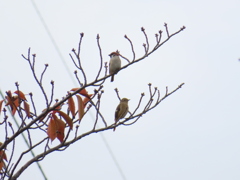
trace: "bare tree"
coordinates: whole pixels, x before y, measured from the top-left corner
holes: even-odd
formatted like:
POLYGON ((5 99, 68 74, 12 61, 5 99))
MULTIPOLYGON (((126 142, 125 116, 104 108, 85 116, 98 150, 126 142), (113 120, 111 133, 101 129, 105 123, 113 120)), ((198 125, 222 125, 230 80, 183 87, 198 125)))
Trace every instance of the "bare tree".
MULTIPOLYGON (((14 180, 18 178, 24 170, 32 164, 42 160, 48 155, 55 151, 62 151, 66 149, 72 144, 86 136, 103 131, 112 129, 121 125, 131 125, 137 122, 142 115, 148 112, 157 106, 166 98, 182 87, 184 83, 182 83, 175 89, 169 92, 167 86, 162 96, 158 87, 153 87, 149 84, 149 92, 147 96, 143 93, 140 96, 138 104, 135 109, 131 108, 126 118, 117 123, 107 124, 103 114, 100 110, 102 96, 105 82, 111 75, 108 75, 108 64, 103 62, 103 58, 100 43, 100 38, 97 34, 97 43, 99 51, 100 61, 99 69, 94 80, 90 83, 82 65, 81 52, 81 46, 84 35, 85 34, 81 33, 78 48, 72 49, 72 53, 69 54, 72 61, 77 69, 74 73, 80 88, 73 88, 60 100, 53 100, 54 90, 54 81, 51 81, 52 90, 50 95, 47 94, 43 85, 43 81, 44 75, 49 65, 45 63, 45 67, 40 76, 37 76, 35 69, 36 55, 32 54, 29 47, 27 56, 22 55, 24 59, 28 62, 33 76, 45 99, 45 109, 40 113, 36 108, 33 93, 30 93, 27 100, 18 83, 16 83, 16 91, 7 91, 5 97, 0 102, 0 106, 3 116, 0 126, 5 127, 5 137, 4 142, 0 144, 0 159, 1 179, 9 179, 14 180), (92 126, 88 131, 82 132, 78 130, 82 120, 91 108, 95 111, 95 121, 92 126), (25 140, 28 145, 27 149, 22 151, 19 156, 15 157, 16 151, 16 138, 23 133, 27 134, 25 140), (12 124, 12 119, 10 120, 8 116, 9 113, 15 116, 19 125, 16 129, 12 124), (32 153, 32 150, 37 150, 38 153, 26 161, 24 158, 28 154, 32 153), (95 87, 94 93, 90 94, 86 91, 91 86, 95 87), (49 143, 57 138, 60 144, 54 146, 49 143), (6 108, 1 109, 4 102, 12 111, 8 113, 6 108), (142 103, 143 97, 148 99, 147 104, 142 103), (38 130, 38 138, 33 137, 38 130), (8 146, 10 150, 6 156, 6 150, 8 146), (73 99, 73 96, 77 97, 77 101, 73 99)), ((155 34, 156 44, 150 50, 149 40, 144 28, 140 28, 145 38, 143 57, 136 58, 133 42, 127 35, 124 36, 130 44, 133 58, 131 60, 122 54, 119 55, 128 62, 126 65, 121 67, 120 71, 140 61, 145 59, 150 55, 157 50, 171 38, 185 29, 184 26, 173 34, 169 34, 167 23, 165 29, 167 35, 166 39, 162 41, 162 30, 155 34)), ((115 89, 117 97, 121 100, 118 89, 115 89)))

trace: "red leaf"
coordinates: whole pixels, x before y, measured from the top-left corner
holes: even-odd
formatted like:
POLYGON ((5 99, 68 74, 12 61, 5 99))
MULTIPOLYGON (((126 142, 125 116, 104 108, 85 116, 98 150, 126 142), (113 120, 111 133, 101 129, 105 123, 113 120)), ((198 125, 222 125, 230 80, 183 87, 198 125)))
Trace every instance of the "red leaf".
POLYGON ((48 126, 47 132, 48 136, 51 140, 52 142, 57 136, 57 132, 56 134, 57 130, 55 120, 52 118, 51 118, 49 123, 48 126))
POLYGON ((78 100, 78 110, 79 120, 81 120, 84 114, 84 107, 82 99, 79 95, 76 95, 78 100))
POLYGON ((71 113, 74 118, 75 116, 75 105, 74 101, 72 97, 71 96, 68 100, 68 106, 71 113))
POLYGON ((24 109, 26 113, 28 118, 32 117, 31 116, 30 112, 30 108, 29 104, 25 101, 24 102, 24 109))
POLYGON ((73 127, 73 123, 71 118, 65 113, 61 111, 58 111, 58 113, 59 113, 62 118, 63 116, 63 118, 69 126, 71 130, 73 127))
POLYGON ((20 99, 25 100, 26 100, 24 93, 18 90, 14 92, 14 93, 18 95, 20 99))

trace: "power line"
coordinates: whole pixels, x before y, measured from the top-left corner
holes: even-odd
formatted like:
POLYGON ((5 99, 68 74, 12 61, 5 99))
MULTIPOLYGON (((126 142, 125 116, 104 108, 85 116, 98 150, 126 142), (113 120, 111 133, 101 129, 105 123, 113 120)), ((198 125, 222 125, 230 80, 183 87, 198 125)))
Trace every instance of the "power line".
MULTIPOLYGON (((70 70, 61 53, 51 33, 40 12, 38 9, 37 5, 35 4, 34 0, 31 0, 32 4, 44 27, 55 48, 61 59, 61 60, 65 67, 68 73, 75 85, 76 85, 76 81, 73 77, 70 72, 70 70)), ((110 155, 114 162, 119 172, 120 173, 123 180, 126 180, 126 178, 115 156, 108 143, 106 139, 102 133, 100 133, 100 135, 105 145, 108 150, 110 155)), ((92 115, 91 112, 90 114, 92 115)), ((93 117, 92 118, 93 120, 93 117)))
MULTIPOLYGON (((28 142, 28 141, 24 133, 21 133, 22 136, 29 149, 31 149, 31 150, 30 151, 33 157, 35 157, 35 154, 33 150, 31 148, 29 143, 28 142)), ((45 180, 47 180, 46 174, 44 172, 39 162, 37 161, 36 160, 37 165, 43 176, 45 180)), ((14 121, 17 127, 20 128, 20 126, 16 119, 13 115, 14 114, 10 113, 12 118, 13 118, 14 121)), ((0 93, 3 100, 4 98, 4 96, 0 88, 0 93)), ((7 107, 8 111, 11 112, 10 108, 9 107, 8 105, 7 107)))
POLYGON ((34 0, 31 0, 33 6, 36 12, 40 19, 40 20, 44 27, 52 43, 60 58, 66 69, 69 76, 75 85, 76 85, 76 80, 75 80, 70 72, 71 72, 60 50, 49 29, 42 16, 39 10, 38 9, 37 5, 35 4, 34 0))

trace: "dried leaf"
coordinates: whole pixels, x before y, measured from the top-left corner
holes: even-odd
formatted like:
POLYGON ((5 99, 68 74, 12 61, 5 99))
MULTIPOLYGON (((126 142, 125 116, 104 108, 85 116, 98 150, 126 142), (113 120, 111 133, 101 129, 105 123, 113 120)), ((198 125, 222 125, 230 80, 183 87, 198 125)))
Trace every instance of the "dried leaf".
POLYGON ((82 99, 79 95, 76 95, 78 100, 78 110, 79 120, 81 120, 84 114, 84 107, 82 99))
POLYGON ((80 88, 73 88, 69 91, 75 91, 79 89, 80 88))
POLYGON ((18 106, 19 108, 20 103, 18 98, 19 97, 15 96, 13 98, 12 111, 13 116, 14 115, 17 109, 18 106))
POLYGON ((56 134, 57 130, 57 129, 55 121, 53 118, 51 118, 49 123, 48 126, 47 132, 48 136, 51 140, 52 142, 57 136, 57 132, 56 134))
POLYGON ((91 97, 92 97, 93 94, 89 94, 88 96, 90 97, 86 97, 83 99, 83 103, 85 109, 87 103, 89 102, 91 97))
POLYGON ((70 97, 68 100, 68 106, 71 113, 74 119, 75 115, 75 104, 73 98, 74 97, 70 97))
MULTIPOLYGON (((40 119, 38 120, 43 121, 43 119, 49 114, 46 114, 46 115, 40 118, 40 119)), ((46 112, 47 109, 43 109, 45 110, 42 110, 42 113, 46 112)))
POLYGON ((66 125, 65 124, 61 119, 57 118, 58 117, 54 114, 52 114, 53 117, 55 121, 56 125, 56 133, 57 137, 61 143, 62 141, 63 143, 64 136, 64 132, 66 125))
POLYGON ((6 94, 8 95, 4 98, 6 98, 7 102, 5 106, 8 106, 8 104, 11 108, 13 116, 14 115, 17 109, 17 106, 18 108, 20 104, 19 100, 20 100, 18 96, 12 96, 11 91, 7 91, 6 94))
POLYGON ((57 137, 61 143, 62 141, 63 143, 64 137, 65 123, 61 120, 59 118, 58 122, 59 124, 59 128, 57 133, 57 137))
POLYGON ((30 108, 29 104, 25 101, 24 102, 24 109, 26 113, 28 118, 32 117, 31 116, 30 112, 30 108))
POLYGON ((71 118, 65 113, 61 111, 58 111, 58 113, 59 113, 62 118, 63 116, 63 118, 69 126, 71 130, 73 127, 73 123, 71 118))
POLYGON ((89 97, 88 92, 84 89, 83 89, 78 93, 84 96, 89 97))
POLYGON ((2 104, 4 101, 5 100, 1 100, 0 103, 0 113, 1 115, 2 108, 2 104))
POLYGON ((4 160, 3 159, 7 161, 7 157, 5 153, 5 151, 1 150, 0 153, 0 161, 4 160))
POLYGON ((4 162, 2 161, 0 161, 0 172, 2 170, 4 166, 4 162))
POLYGON ((7 102, 5 106, 6 106, 10 105, 12 109, 12 97, 13 99, 11 92, 12 91, 8 91, 6 92, 7 96, 5 96, 6 100, 7 100, 7 102))
MULTIPOLYGON (((78 93, 86 97, 89 97, 88 92, 84 89, 83 89, 78 92, 78 93)), ((80 88, 72 88, 71 91, 75 91, 79 89, 80 88)))
POLYGON ((26 98, 23 92, 22 92, 18 90, 14 92, 14 93, 18 95, 20 99, 25 100, 26 100, 26 98))
MULTIPOLYGON (((58 111, 61 110, 63 104, 61 104, 54 109, 58 111)), ((54 105, 57 104, 56 102, 54 105)))

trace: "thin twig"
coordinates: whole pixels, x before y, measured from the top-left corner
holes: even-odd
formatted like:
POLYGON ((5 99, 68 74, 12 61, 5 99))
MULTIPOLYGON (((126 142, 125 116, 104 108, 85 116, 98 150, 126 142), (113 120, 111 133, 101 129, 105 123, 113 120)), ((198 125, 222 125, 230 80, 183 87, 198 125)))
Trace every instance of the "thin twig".
MULTIPOLYGON (((132 62, 133 61, 135 60, 135 54, 134 47, 132 41, 126 36, 128 35, 123 36, 129 41, 131 48, 133 56, 132 62)), ((129 62, 129 60, 127 58, 126 60, 129 62)))

